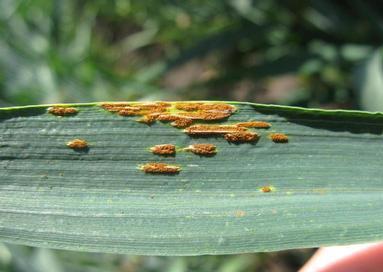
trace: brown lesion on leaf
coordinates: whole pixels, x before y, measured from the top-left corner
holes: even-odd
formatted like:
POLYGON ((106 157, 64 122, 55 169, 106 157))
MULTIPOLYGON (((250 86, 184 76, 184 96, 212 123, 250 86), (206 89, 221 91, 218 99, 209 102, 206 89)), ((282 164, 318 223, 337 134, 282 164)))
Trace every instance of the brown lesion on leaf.
POLYGON ((153 163, 147 163, 141 166, 140 168, 143 172, 153 174, 176 174, 180 172, 181 170, 181 168, 179 166, 175 165, 170 165, 170 164, 151 162, 153 163))
POLYGON ((47 111, 51 114, 53 115, 60 116, 72 116, 77 114, 79 110, 73 107, 67 107, 55 106, 51 106, 53 107, 49 107, 47 111))
POLYGON ((237 126, 236 124, 230 125, 208 125, 202 124, 200 125, 194 125, 184 129, 184 132, 192 136, 200 136, 219 135, 223 135, 226 140, 230 142, 238 142, 236 143, 245 142, 252 142, 257 141, 261 136, 255 132, 249 131, 248 128, 241 126, 237 126))
POLYGON ((227 141, 236 143, 247 142, 251 142, 258 141, 260 137, 260 135, 254 132, 246 131, 242 132, 242 131, 238 132, 230 133, 224 135, 224 137, 227 141))
POLYGON ((193 122, 197 120, 206 121, 216 121, 224 119, 228 117, 235 112, 236 108, 234 106, 224 103, 219 103, 203 102, 198 103, 194 102, 152 102, 150 103, 107 103, 101 104, 102 108, 108 111, 119 114, 121 116, 142 116, 138 121, 148 124, 150 124, 156 121, 171 122, 171 125, 178 128, 183 128, 192 125, 193 122))
POLYGON ((149 115, 145 115, 136 121, 143 123, 144 123, 149 125, 155 122, 156 120, 157 115, 155 114, 147 114, 149 115))
POLYGON ((241 132, 247 131, 247 128, 241 127, 239 127, 235 125, 219 125, 205 124, 202 124, 198 125, 194 125, 184 129, 184 132, 190 135, 202 135, 200 136, 209 135, 223 135, 229 133, 241 132))
MULTIPOLYGON (((139 115, 138 112, 139 114, 139 109, 131 108, 124 108, 120 110, 117 110, 116 112, 121 116, 132 116, 139 115)), ((109 111, 114 112, 115 110, 114 108, 109 111)))
POLYGON ((193 120, 188 118, 177 117, 174 121, 170 123, 173 127, 182 128, 184 128, 190 126, 193 122, 193 120))
POLYGON ((174 115, 166 114, 159 114, 156 118, 156 120, 166 122, 177 121, 175 120, 179 119, 179 117, 174 115))
POLYGON ((271 124, 267 122, 261 121, 251 121, 247 122, 242 122, 235 124, 240 127, 253 128, 266 129, 271 127, 271 124))
POLYGON ((261 193, 262 192, 265 193, 269 193, 273 191, 275 189, 271 186, 267 185, 263 186, 260 188, 261 193))
POLYGON ((268 135, 270 136, 269 137, 273 142, 278 143, 288 143, 289 139, 287 135, 283 133, 272 133, 268 135))
POLYGON ((87 141, 86 141, 82 139, 76 139, 69 141, 66 145, 70 148, 77 150, 83 150, 88 149, 89 146, 88 145, 87 141))
POLYGON ((178 102, 175 104, 175 108, 179 110, 188 111, 214 111, 229 112, 233 112, 235 111, 235 107, 231 105, 224 103, 213 103, 193 102, 178 102))
POLYGON ((186 118, 193 120, 200 120, 209 121, 220 120, 224 119, 228 117, 232 114, 232 112, 222 111, 197 111, 193 112, 182 112, 176 113, 176 117, 177 115, 181 117, 186 118))
POLYGON ((190 145, 188 147, 184 148, 185 151, 189 151, 195 154, 203 156, 212 156, 216 154, 216 146, 212 144, 204 143, 200 144, 196 144, 190 145))
POLYGON ((105 103, 101 105, 101 107, 108 111, 112 112, 116 112, 121 115, 123 116, 138 115, 143 115, 160 112, 165 112, 171 105, 170 103, 164 102, 152 102, 148 103, 105 103))
POLYGON ((160 145, 156 145, 150 148, 150 149, 153 154, 162 155, 174 155, 176 153, 176 149, 174 145, 172 144, 162 144, 160 145))

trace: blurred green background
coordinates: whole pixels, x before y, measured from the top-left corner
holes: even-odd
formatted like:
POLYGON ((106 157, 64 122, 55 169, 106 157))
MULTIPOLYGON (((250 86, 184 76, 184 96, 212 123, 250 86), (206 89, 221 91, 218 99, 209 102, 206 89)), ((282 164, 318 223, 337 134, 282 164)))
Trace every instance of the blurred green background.
MULTIPOLYGON (((0 106, 71 102, 135 100, 232 100, 327 108, 362 109, 374 111, 383 111, 383 81, 381 63, 381 49, 383 32, 383 2, 356 0, 343 1, 317 0, 256 1, 248 0, 192 0, 188 1, 92 0, 0 0, 0 106)), ((314 250, 297 250, 274 253, 177 258, 171 257, 141 257, 106 254, 91 254, 6 245, 0 245, 0 271, 128 271, 223 271, 297 271, 314 250)))

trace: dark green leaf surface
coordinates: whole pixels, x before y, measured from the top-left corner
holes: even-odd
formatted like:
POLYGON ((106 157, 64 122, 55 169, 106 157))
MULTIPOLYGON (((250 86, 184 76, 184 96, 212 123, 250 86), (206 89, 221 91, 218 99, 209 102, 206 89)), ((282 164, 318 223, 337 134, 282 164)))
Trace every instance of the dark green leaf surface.
POLYGON ((263 251, 374 241, 383 239, 383 172, 382 168, 383 140, 383 115, 378 113, 314 110, 244 103, 232 103, 238 110, 221 124, 240 121, 258 120, 270 122, 273 126, 267 130, 256 130, 262 137, 256 144, 230 144, 221 137, 193 138, 167 124, 157 122, 150 126, 137 122, 137 117, 122 117, 104 110, 96 104, 75 105, 80 111, 75 117, 57 117, 46 112, 47 106, 1 109, 0 117, 0 240, 4 242, 74 250, 153 255, 183 255, 216 254, 263 251), (215 157, 200 157, 188 152, 178 152, 175 157, 159 157, 148 151, 152 145, 172 143, 181 148, 193 143, 213 143, 219 148, 215 157), (154 161, 180 165, 183 170, 177 175, 149 175, 139 170, 138 165, 154 161), (87 152, 77 152, 64 145, 74 138, 85 138, 91 146, 87 152), (286 133, 289 137, 289 144, 274 144, 267 136, 269 132, 286 133), (259 188, 268 184, 275 189, 269 193, 263 193, 259 188))

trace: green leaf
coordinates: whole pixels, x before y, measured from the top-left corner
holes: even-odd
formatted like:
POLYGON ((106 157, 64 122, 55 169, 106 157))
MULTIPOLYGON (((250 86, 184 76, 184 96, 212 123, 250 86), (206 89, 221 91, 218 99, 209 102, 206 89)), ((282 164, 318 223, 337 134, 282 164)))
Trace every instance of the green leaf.
POLYGON ((230 124, 253 120, 270 122, 272 128, 257 130, 260 136, 259 142, 234 144, 228 142, 221 136, 191 137, 182 130, 158 121, 149 126, 136 121, 136 116, 120 116, 105 110, 97 104, 83 104, 69 105, 78 109, 78 115, 60 117, 47 113, 47 106, 36 106, 0 109, 0 240, 9 243, 84 251, 111 252, 150 255, 183 255, 218 254, 265 251, 382 240, 383 208, 382 157, 383 151, 383 115, 356 111, 330 111, 244 103, 229 103, 238 109, 226 120, 215 123, 230 124), (161 162, 181 166, 181 173, 174 175, 146 174, 138 166, 148 162, 161 162), (193 143, 209 143, 217 145, 217 154, 208 158, 179 150, 193 143), (176 156, 164 157, 152 154, 149 149, 152 145, 172 143, 178 147, 176 156), (89 150, 71 150, 65 143, 76 138, 85 139, 89 145, 89 150), (271 132, 285 133, 289 138, 288 143, 273 143, 268 136, 271 132), (272 192, 262 192, 262 186, 270 186, 272 192))

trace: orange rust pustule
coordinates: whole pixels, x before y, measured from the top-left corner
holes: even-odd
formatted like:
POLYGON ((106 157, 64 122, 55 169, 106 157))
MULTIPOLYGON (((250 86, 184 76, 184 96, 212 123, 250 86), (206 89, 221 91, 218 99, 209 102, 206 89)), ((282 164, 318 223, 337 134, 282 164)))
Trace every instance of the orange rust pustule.
POLYGON ((251 121, 247 122, 242 122, 235 124, 240 127, 255 128, 270 128, 271 126, 271 124, 267 122, 261 121, 251 121))
POLYGON ((263 193, 267 193, 272 192, 272 188, 269 186, 262 186, 264 187, 260 187, 262 188, 260 189, 263 193))
POLYGON ((243 127, 238 127, 234 125, 208 125, 202 124, 204 125, 194 125, 184 129, 184 132, 190 135, 206 135, 223 134, 239 132, 245 132, 247 129, 243 127))
POLYGON ((141 118, 136 121, 143 123, 144 123, 149 125, 156 121, 157 119, 158 114, 156 113, 152 113, 154 114, 149 114, 145 115, 141 118))
POLYGON ((111 112, 117 112, 121 115, 123 116, 136 115, 143 115, 151 113, 160 112, 165 112, 170 105, 169 103, 163 102, 156 102, 152 103, 105 103, 100 106, 103 108, 111 112))
POLYGON ((257 133, 253 132, 246 131, 244 132, 237 132, 225 134, 224 137, 227 141, 232 142, 236 142, 240 143, 241 142, 252 142, 257 141, 260 137, 257 133))
POLYGON ((171 123, 172 126, 175 127, 180 128, 184 128, 190 126, 193 122, 193 120, 186 118, 178 118, 172 122, 171 123))
POLYGON ((52 106, 54 107, 49 107, 48 110, 49 113, 58 116, 69 116, 74 115, 78 113, 78 110, 76 108, 70 107, 66 107, 52 106))
POLYGON ((180 128, 184 128, 191 125, 193 122, 193 120, 188 118, 180 117, 176 115, 166 114, 158 114, 156 118, 156 120, 164 122, 171 122, 171 125, 174 127, 180 128))
POLYGON ((188 151, 198 155, 211 156, 216 154, 216 146, 212 144, 194 144, 189 146, 183 150, 188 151))
POLYGON ((85 140, 81 139, 75 139, 71 141, 69 141, 66 145, 70 148, 78 150, 85 149, 89 148, 88 147, 88 143, 85 140))
POLYGON ((171 122, 171 125, 175 127, 182 128, 189 126, 193 123, 193 120, 203 120, 207 121, 220 120, 229 117, 236 109, 234 106, 222 103, 211 104, 201 103, 179 103, 157 102, 151 103, 105 103, 100 106, 108 111, 124 116, 143 116, 139 121, 149 124, 156 121, 171 122), (169 108, 175 105, 176 110, 169 108))
POLYGON ((158 155, 174 155, 176 153, 176 149, 174 145, 170 144, 164 144, 160 145, 156 145, 150 148, 151 152, 158 155))
POLYGON ((127 103, 103 103, 105 104, 101 104, 101 107, 106 110, 112 112, 117 112, 121 110, 126 109, 130 107, 131 109, 131 104, 127 103))
POLYGON ((184 103, 180 102, 182 103, 176 103, 175 106, 176 109, 186 111, 195 111, 200 110, 203 103, 184 103))
POLYGON ((287 135, 282 133, 271 133, 269 136, 272 141, 276 143, 288 143, 289 139, 287 135))
POLYGON ((231 113, 235 111, 235 107, 231 105, 223 103, 176 103, 175 107, 179 110, 188 111, 216 111, 227 112, 231 113))
POLYGON ((167 114, 159 114, 156 118, 156 120, 166 122, 174 121, 178 119, 179 119, 179 117, 175 115, 167 114))
MULTIPOLYGON (((139 115, 140 113, 139 114, 139 109, 135 108, 123 108, 125 109, 121 109, 116 112, 121 116, 130 116, 139 115)), ((113 109, 112 111, 114 111, 113 109)))
POLYGON ((179 173, 181 169, 179 166, 166 164, 164 163, 148 163, 141 166, 140 169, 146 173, 159 174, 175 174, 179 173))
POLYGON ((215 111, 197 111, 193 112, 181 112, 176 114, 178 115, 192 119, 197 120, 204 120, 208 121, 219 120, 229 117, 232 113, 231 112, 215 111))

